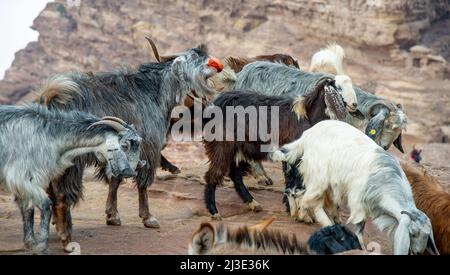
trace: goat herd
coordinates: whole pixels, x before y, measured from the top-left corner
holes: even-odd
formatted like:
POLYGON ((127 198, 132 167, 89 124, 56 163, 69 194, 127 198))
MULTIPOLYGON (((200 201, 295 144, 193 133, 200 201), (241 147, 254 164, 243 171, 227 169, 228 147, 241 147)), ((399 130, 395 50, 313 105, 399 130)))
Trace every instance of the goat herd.
MULTIPOLYGON (((204 195, 206 207, 213 219, 221 219, 215 200, 215 190, 227 176, 231 179, 239 196, 255 212, 263 208, 252 196, 243 182, 243 176, 248 172, 265 184, 273 183, 260 162, 269 159, 282 162, 286 185, 283 200, 291 216, 306 223, 317 221, 324 227, 313 235, 307 243, 300 242, 293 236, 266 228, 273 220, 255 226, 231 229, 221 224, 203 223, 193 236, 189 248, 189 254, 230 253, 272 254, 308 254, 335 253, 356 248, 365 249, 363 233, 366 220, 371 219, 381 229, 389 233, 395 254, 450 253, 450 195, 439 188, 439 183, 420 168, 399 161, 386 151, 392 144, 402 152, 402 131, 406 126, 406 115, 400 105, 353 86, 351 78, 342 72, 344 49, 335 43, 314 54, 309 71, 301 70, 293 57, 282 54, 266 55, 249 58, 227 57, 223 62, 209 55, 204 45, 180 53, 160 56, 153 41, 147 37, 158 62, 142 64, 137 70, 91 73, 72 72, 51 77, 42 86, 34 103, 24 106, 0 106, 0 185, 13 194, 22 214, 25 247, 36 253, 47 254, 51 217, 65 249, 71 241, 72 223, 70 210, 83 196, 83 170, 89 166, 96 166, 96 176, 108 184, 109 190, 106 206, 106 224, 119 226, 121 222, 117 206, 117 190, 124 178, 134 178, 139 192, 139 214, 145 227, 158 228, 160 222, 149 212, 147 188, 154 182, 157 166, 177 174, 180 170, 161 155, 169 132, 174 123, 170 111, 182 104, 192 109, 195 96, 206 105, 218 107, 226 118, 229 107, 278 106, 279 143, 283 147, 267 152, 260 147, 271 142, 259 135, 253 140, 203 140, 210 165, 205 177, 206 185, 204 195), (347 204, 351 213, 348 221, 356 225, 356 235, 340 224, 338 208, 347 204), (41 211, 39 240, 35 239, 33 228, 35 207, 41 211), (338 245, 346 237, 348 242, 338 245), (208 98, 215 98, 211 104, 208 98)), ((270 128, 275 114, 267 111, 264 127, 270 128)), ((246 116, 246 138, 252 121, 246 116)), ((241 129, 233 127, 234 134, 241 129)))

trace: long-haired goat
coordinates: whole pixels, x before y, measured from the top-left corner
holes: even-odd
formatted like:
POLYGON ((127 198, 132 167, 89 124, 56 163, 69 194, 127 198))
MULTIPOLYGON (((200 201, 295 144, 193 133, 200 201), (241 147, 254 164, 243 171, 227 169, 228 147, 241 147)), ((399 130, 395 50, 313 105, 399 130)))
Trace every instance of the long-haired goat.
POLYGON ((298 200, 299 212, 299 219, 303 220, 311 211, 322 226, 328 226, 334 224, 324 211, 323 200, 327 193, 331 194, 334 204, 339 205, 347 201, 351 213, 348 221, 357 225, 356 233, 363 248, 363 232, 366 219, 371 218, 380 230, 387 230, 393 244, 395 254, 407 254, 410 250, 413 254, 422 253, 426 248, 430 253, 438 254, 434 241, 431 222, 425 213, 417 209, 407 177, 401 169, 399 162, 394 156, 384 150, 362 132, 343 121, 321 121, 311 128, 305 131, 301 138, 275 151, 271 156, 273 160, 284 161, 297 166, 300 173, 304 179, 303 183, 306 190, 298 200))
MULTIPOLYGON (((364 115, 367 119, 362 119, 351 116, 346 116, 346 122, 365 132, 383 148, 387 149, 393 144, 403 153, 401 138, 402 130, 406 127, 407 119, 401 105, 362 90, 354 85, 354 90, 356 94, 356 99, 347 99, 347 105, 351 102, 357 102, 358 108, 364 115)), ((277 64, 265 62, 254 62, 245 66, 243 70, 239 73, 234 89, 239 90, 249 90, 254 91, 268 95, 287 95, 295 96, 307 94, 319 79, 327 75, 319 73, 310 73, 277 64)), ((328 75, 329 77, 336 77, 328 75)))
POLYGON ((295 234, 289 234, 280 231, 266 228, 272 223, 273 218, 253 226, 243 226, 236 228, 226 226, 222 223, 215 226, 210 223, 202 223, 199 228, 195 231, 189 243, 188 250, 188 255, 206 255, 210 254, 223 255, 304 255, 327 254, 335 254, 345 252, 352 254, 366 254, 360 247, 356 236, 344 226, 338 225, 321 229, 317 231, 309 238, 308 242, 299 241, 295 234))
MULTIPOLYGON (((301 96, 296 99, 284 96, 267 96, 252 92, 244 92, 236 91, 223 93, 215 99, 214 105, 221 109, 223 119, 226 119, 236 106, 240 108, 255 107, 256 115, 264 117, 260 122, 270 130, 272 118, 272 107, 277 106, 279 111, 277 119, 279 124, 279 143, 284 144, 299 138, 305 129, 322 120, 332 118, 342 119, 346 117, 347 113, 342 95, 336 90, 333 79, 325 77, 316 83, 312 91, 305 96, 301 96)), ((206 153, 209 159, 209 168, 205 175, 205 180, 207 184, 205 188, 205 200, 206 206, 213 218, 221 219, 214 200, 216 187, 222 185, 224 176, 229 176, 233 182, 236 190, 245 203, 249 205, 250 209, 257 211, 261 209, 259 203, 255 201, 243 183, 243 175, 247 169, 249 161, 261 161, 267 158, 267 153, 261 151, 261 145, 271 143, 261 137, 259 130, 255 141, 249 141, 249 130, 252 126, 257 125, 259 121, 250 121, 250 116, 245 116, 245 126, 241 130, 245 131, 245 141, 237 141, 235 136, 232 141, 228 140, 226 136, 220 141, 216 139, 210 140, 204 139, 206 153)), ((226 126, 227 120, 220 126, 223 134, 229 131, 226 126)), ((237 122, 232 130, 234 136, 239 132, 237 122)))
POLYGON ((436 246, 440 253, 446 255, 450 255, 450 194, 444 190, 435 177, 431 175, 418 165, 404 162, 401 163, 401 164, 412 188, 412 190, 417 207, 425 213, 430 219, 433 226, 433 230, 436 246))
MULTIPOLYGON (((41 100, 47 105, 49 109, 80 110, 101 116, 108 114, 114 115, 134 124, 143 139, 142 144, 141 158, 147 162, 148 166, 144 169, 140 169, 135 179, 139 194, 139 215, 146 227, 158 228, 159 224, 156 218, 151 215, 149 211, 147 189, 154 181, 156 169, 159 165, 161 150, 166 143, 166 136, 170 123, 171 110, 183 101, 186 95, 193 91, 199 98, 216 92, 207 83, 208 78, 216 74, 222 67, 220 61, 208 55, 205 45, 189 50, 183 53, 171 55, 167 62, 142 64, 137 70, 110 72, 94 74, 90 73, 72 73, 51 78, 41 90, 41 100)), ((57 210, 61 210, 58 219, 64 221, 62 227, 58 228, 64 245, 70 241, 71 227, 69 207, 77 202, 82 196, 82 178, 84 166, 94 162, 79 159, 77 166, 69 169, 55 182, 54 199, 57 210), (70 189, 66 188, 68 181, 70 186, 78 186, 70 189)), ((114 178, 106 181, 109 185, 109 192, 106 207, 107 225, 120 225, 121 221, 117 209, 117 191, 122 179, 114 178)), ((97 174, 99 178, 104 178, 104 168, 100 167, 97 174)))
POLYGON ((277 230, 264 229, 268 225, 263 225, 262 228, 245 226, 237 228, 231 228, 221 223, 215 226, 210 223, 202 223, 198 229, 194 233, 189 244, 188 251, 188 255, 207 255, 211 254, 222 255, 304 255, 315 254, 308 247, 306 243, 298 240, 295 234, 289 235, 277 230))
MULTIPOLYGON (((0 185, 4 185, 8 191, 15 195, 16 201, 22 213, 25 246, 37 252, 47 253, 51 212, 51 201, 46 193, 51 181, 59 178, 67 168, 72 167, 76 158, 90 154, 95 154, 98 160, 103 163, 106 177, 131 177, 136 175, 135 170, 139 162, 139 153, 141 139, 133 127, 119 123, 116 118, 106 117, 102 120, 88 114, 77 112, 50 111, 41 106, 35 105, 26 107, 10 106, 0 106, 0 176, 0 185), (36 243, 33 229, 35 205, 41 209, 40 240, 36 243)), ((65 182, 66 186, 73 182, 65 182)))
POLYGON ((343 75, 344 73, 342 66, 342 62, 345 55, 344 49, 339 45, 335 43, 331 43, 325 48, 315 53, 312 57, 309 72, 325 73, 329 73, 335 75, 343 75))
MULTIPOLYGON (((377 142, 381 146, 386 150, 393 144, 402 152, 404 152, 402 145, 402 130, 406 127, 407 119, 401 105, 362 90, 354 85, 353 90, 348 90, 356 93, 358 108, 364 115, 365 119, 361 119, 362 117, 347 116, 345 121, 364 132, 377 142)), ((236 89, 249 90, 268 95, 286 95, 295 96, 307 94, 319 79, 325 76, 336 77, 328 74, 310 73, 277 64, 265 62, 255 62, 246 65, 238 75, 234 88, 236 89)), ((290 187, 285 194, 284 201, 287 202, 286 197, 292 196, 295 192, 291 192, 297 185, 302 187, 294 168, 291 172, 285 170, 285 174, 291 182, 285 182, 290 187)), ((265 178, 264 182, 271 182, 270 178, 266 176, 260 162, 257 169, 252 170, 260 172, 257 178, 265 178)), ((302 192, 300 187, 297 192, 302 192)), ((288 170, 290 166, 285 166, 288 170)))

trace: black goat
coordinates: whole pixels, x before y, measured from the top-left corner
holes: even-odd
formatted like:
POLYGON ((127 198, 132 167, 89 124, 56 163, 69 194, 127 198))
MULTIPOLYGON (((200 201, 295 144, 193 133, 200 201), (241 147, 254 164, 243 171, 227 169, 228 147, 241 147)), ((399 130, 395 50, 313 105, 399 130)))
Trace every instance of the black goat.
POLYGON ((339 224, 334 225, 322 228, 317 231, 310 237, 308 241, 308 245, 310 249, 321 255, 335 254, 343 252, 350 250, 357 249, 362 250, 360 244, 356 235, 346 227, 339 224))
MULTIPOLYGON (((221 94, 213 103, 222 110, 223 118, 227 118, 228 106, 241 106, 245 108, 252 106, 256 107, 258 118, 261 112, 259 107, 268 106, 265 124, 267 130, 271 128, 269 121, 272 121, 271 106, 279 106, 279 141, 280 145, 290 142, 300 137, 305 130, 321 120, 329 119, 329 114, 339 119, 344 119, 347 113, 342 97, 337 90, 332 79, 328 77, 324 77, 317 82, 314 89, 304 97, 300 97, 295 100, 286 96, 268 96, 253 92, 244 92, 234 91, 221 94)), ((268 158, 268 153, 260 150, 261 145, 270 143, 261 137, 259 132, 256 141, 248 141, 250 122, 253 126, 259 122, 250 120, 246 115, 245 120, 245 129, 246 141, 219 141, 215 140, 209 141, 205 139, 204 143, 209 162, 209 168, 205 175, 206 186, 204 195, 206 206, 213 218, 220 219, 215 200, 215 191, 217 186, 222 184, 224 176, 229 176, 233 182, 236 190, 245 203, 254 211, 261 210, 261 206, 256 202, 243 183, 243 176, 247 169, 249 161, 261 161, 268 158)), ((223 126, 223 133, 227 132, 225 120, 223 126)), ((238 130, 234 122, 234 135, 238 130)))

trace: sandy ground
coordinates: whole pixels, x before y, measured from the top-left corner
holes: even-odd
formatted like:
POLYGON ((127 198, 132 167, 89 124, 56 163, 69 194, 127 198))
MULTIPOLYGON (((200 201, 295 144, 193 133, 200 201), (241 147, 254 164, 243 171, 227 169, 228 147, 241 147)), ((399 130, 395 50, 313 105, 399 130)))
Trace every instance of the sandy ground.
MULTIPOLYGON (((132 183, 128 182, 121 186, 119 192, 119 209, 122 220, 122 226, 107 226, 105 222, 104 207, 107 195, 107 186, 92 179, 92 170, 85 175, 85 199, 73 211, 74 232, 73 240, 79 242, 83 254, 185 254, 190 237, 201 221, 209 221, 202 197, 204 185, 202 177, 206 169, 206 160, 201 145, 194 143, 179 143, 169 145, 163 153, 182 169, 182 174, 173 176, 163 171, 158 171, 158 179, 149 190, 151 212, 156 215, 162 225, 160 229, 145 229, 138 216, 137 192, 132 183)), ((276 220, 271 226, 287 232, 294 232, 300 239, 305 240, 320 227, 296 222, 287 215, 281 202, 283 183, 280 165, 268 162, 265 166, 276 183, 272 186, 262 186, 257 184, 253 178, 246 178, 246 182, 254 196, 264 206, 264 211, 257 213, 250 212, 239 198, 229 181, 223 188, 218 189, 217 194, 218 207, 222 214, 226 223, 232 225, 255 224, 271 216, 275 216, 276 220)), ((20 250, 22 246, 22 235, 20 214, 11 196, 0 192, 0 254, 26 254, 30 252, 20 250)), ((380 242, 383 254, 392 252, 385 235, 369 223, 367 227, 366 242, 380 242)), ((424 154, 424 163, 434 166, 433 173, 444 179, 450 179, 450 167, 437 165, 432 157, 424 154)), ((50 243, 50 254, 63 254, 56 232, 52 228, 50 243)), ((444 148, 438 148, 439 153, 450 153, 449 145, 444 148)), ((348 217, 348 213, 343 211, 343 218, 348 217)), ((40 218, 36 217, 36 225, 40 218)), ((450 188, 449 181, 445 184, 450 188)))

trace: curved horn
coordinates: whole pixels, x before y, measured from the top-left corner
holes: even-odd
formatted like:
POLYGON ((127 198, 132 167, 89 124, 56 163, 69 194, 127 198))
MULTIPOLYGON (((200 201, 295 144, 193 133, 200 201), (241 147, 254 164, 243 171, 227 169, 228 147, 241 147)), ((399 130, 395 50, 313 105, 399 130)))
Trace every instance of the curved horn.
POLYGON ((406 211, 401 211, 401 214, 405 214, 409 216, 411 220, 415 220, 416 219, 410 212, 406 211))
POLYGON ((128 124, 123 120, 117 117, 111 116, 106 116, 102 117, 102 120, 106 120, 115 121, 122 124, 122 125, 127 126, 128 124))
POLYGON ((118 132, 118 133, 123 131, 127 129, 120 123, 116 121, 110 120, 101 120, 92 124, 87 128, 88 130, 96 126, 101 125, 106 125, 112 128, 118 132))
POLYGON ((186 52, 182 52, 178 53, 172 53, 164 55, 160 55, 159 58, 160 56, 160 62, 163 62, 172 60, 178 57, 186 54, 186 52))
POLYGON ((156 59, 159 62, 161 62, 161 60, 157 49, 155 44, 151 38, 147 37, 144 38, 150 43, 150 44, 156 59))

